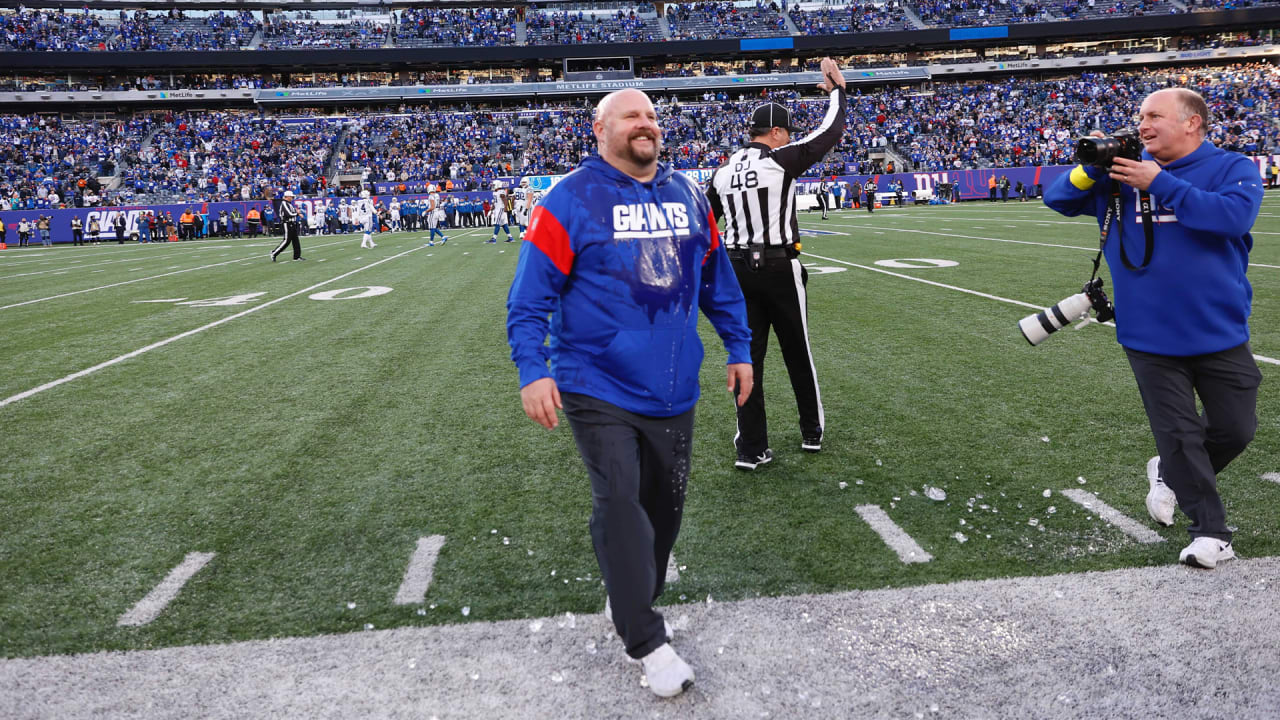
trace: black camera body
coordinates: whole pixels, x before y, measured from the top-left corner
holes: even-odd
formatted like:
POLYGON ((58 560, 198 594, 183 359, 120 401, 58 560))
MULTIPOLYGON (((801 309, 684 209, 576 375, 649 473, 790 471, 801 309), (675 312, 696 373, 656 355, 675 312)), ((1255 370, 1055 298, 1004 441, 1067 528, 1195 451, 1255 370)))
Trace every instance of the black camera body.
POLYGON ((1114 307, 1103 289, 1103 279, 1096 278, 1083 285, 1082 292, 1087 296, 1094 311, 1098 322, 1107 322, 1114 319, 1114 307))
POLYGON ((1116 131, 1111 137, 1084 137, 1077 141, 1076 150, 1076 157, 1082 163, 1105 169, 1109 169, 1117 157, 1137 161, 1141 160, 1143 145, 1137 130, 1131 127, 1116 131))

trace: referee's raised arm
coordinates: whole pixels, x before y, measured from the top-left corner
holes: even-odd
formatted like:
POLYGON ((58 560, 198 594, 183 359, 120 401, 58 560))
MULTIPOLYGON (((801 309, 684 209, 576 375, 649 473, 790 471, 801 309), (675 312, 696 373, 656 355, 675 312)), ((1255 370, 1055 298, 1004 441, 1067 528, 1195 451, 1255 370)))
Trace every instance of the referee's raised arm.
POLYGON ((829 94, 830 103, 820 124, 808 134, 776 150, 772 155, 790 176, 798 177, 823 158, 840 140, 845 129, 847 100, 845 92, 846 82, 836 62, 830 58, 823 58, 820 65, 824 80, 816 86, 829 94))

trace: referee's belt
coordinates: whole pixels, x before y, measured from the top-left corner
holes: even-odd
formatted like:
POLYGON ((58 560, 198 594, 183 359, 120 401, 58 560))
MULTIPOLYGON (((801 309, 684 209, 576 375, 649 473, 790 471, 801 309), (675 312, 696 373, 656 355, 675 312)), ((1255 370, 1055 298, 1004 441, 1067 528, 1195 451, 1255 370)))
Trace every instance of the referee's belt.
MULTIPOLYGON (((799 253, 794 246, 789 244, 784 246, 771 246, 763 247, 762 257, 766 260, 783 259, 791 259, 797 257, 799 253)), ((752 252, 750 249, 737 249, 727 248, 726 251, 731 259, 745 260, 749 260, 752 252)))

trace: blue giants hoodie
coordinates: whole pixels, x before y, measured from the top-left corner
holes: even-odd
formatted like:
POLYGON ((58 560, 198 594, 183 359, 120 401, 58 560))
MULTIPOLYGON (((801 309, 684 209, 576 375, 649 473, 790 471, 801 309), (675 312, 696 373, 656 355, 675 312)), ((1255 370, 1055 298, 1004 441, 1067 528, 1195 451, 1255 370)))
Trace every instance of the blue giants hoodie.
POLYGON ((697 331, 697 308, 708 316, 728 351, 728 363, 750 363, 750 336, 743 297, 704 195, 693 181, 662 163, 653 181, 641 183, 596 157, 589 158, 553 187, 534 209, 508 299, 508 337, 522 386, 552 375, 560 390, 592 396, 638 414, 668 418, 690 410, 699 396, 698 376, 704 351, 697 331), (543 344, 550 329, 551 345, 543 344))
MULTIPOLYGON (((1252 242, 1250 231, 1259 213, 1263 192, 1258 167, 1242 155, 1223 151, 1207 141, 1190 154, 1163 167, 1151 185, 1154 249, 1150 265, 1136 272, 1126 268, 1119 257, 1121 224, 1126 255, 1134 266, 1142 262, 1145 242, 1136 189, 1122 185, 1122 222, 1113 223, 1104 251, 1112 274, 1118 341, 1125 347, 1142 352, 1174 356, 1202 355, 1239 346, 1248 340, 1252 293, 1246 274, 1252 242)), ((1100 168, 1079 168, 1061 176, 1045 191, 1044 204, 1065 215, 1089 214, 1103 221, 1114 182, 1100 168)), ((1144 151, 1143 160, 1153 159, 1144 151)))

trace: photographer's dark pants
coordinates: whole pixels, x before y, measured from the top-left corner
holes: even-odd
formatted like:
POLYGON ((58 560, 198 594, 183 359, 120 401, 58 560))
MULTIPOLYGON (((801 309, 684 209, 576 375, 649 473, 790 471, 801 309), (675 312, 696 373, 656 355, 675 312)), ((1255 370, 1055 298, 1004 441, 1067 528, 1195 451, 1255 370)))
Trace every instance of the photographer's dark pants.
POLYGON ((747 401, 737 409, 737 431, 735 445, 738 452, 756 458, 769 447, 764 394, 765 363, 770 327, 776 334, 796 399, 802 438, 821 438, 825 421, 807 331, 807 271, 798 259, 782 257, 766 259, 762 267, 754 271, 742 251, 731 251, 731 260, 746 301, 748 324, 752 333, 751 348, 754 385, 747 401))
POLYGON ((1261 374, 1246 343, 1232 349, 1204 355, 1184 357, 1156 355, 1125 349, 1134 372, 1161 459, 1161 469, 1164 481, 1175 494, 1180 508, 1193 521, 1188 533, 1193 537, 1208 536, 1230 542, 1224 508, 1217 489, 1216 477, 1253 439, 1257 425, 1256 404, 1261 374), (1197 411, 1197 394, 1204 409, 1202 414, 1197 411))
POLYGON ((663 590, 668 559, 679 531, 689 476, 694 410, 672 417, 652 417, 635 414, 594 397, 568 392, 561 394, 563 407, 590 478, 593 508, 590 523, 591 536, 612 609, 614 623, 629 656, 640 659, 667 642, 663 618, 652 606, 663 590))

